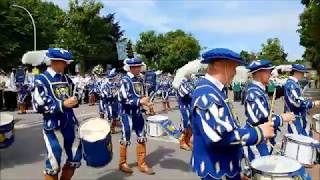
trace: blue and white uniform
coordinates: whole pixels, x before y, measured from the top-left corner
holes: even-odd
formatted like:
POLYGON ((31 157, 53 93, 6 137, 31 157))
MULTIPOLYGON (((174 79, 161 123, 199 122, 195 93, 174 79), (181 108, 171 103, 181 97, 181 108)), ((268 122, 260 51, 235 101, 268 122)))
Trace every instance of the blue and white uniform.
MULTIPOLYGON (((252 127, 256 127, 261 124, 268 122, 269 117, 271 108, 268 99, 266 92, 266 88, 261 82, 253 80, 252 82, 248 84, 246 92, 245 101, 244 106, 245 104, 245 113, 247 120, 245 126, 247 128, 252 127)), ((246 149, 247 155, 250 161, 260 156, 272 155, 273 148, 272 148, 275 144, 275 138, 273 138, 267 143, 266 141, 259 144, 255 146, 251 146, 246 149)), ((250 73, 253 73, 263 69, 273 69, 271 61, 265 60, 259 60, 251 63, 248 67, 250 73)), ((273 122, 275 128, 282 127, 283 123, 281 116, 272 114, 271 119, 273 122)))
POLYGON ((184 130, 188 128, 190 128, 191 122, 191 109, 192 93, 194 89, 193 84, 192 86, 191 81, 185 78, 184 78, 181 83, 178 89, 177 88, 178 103, 181 115, 182 122, 183 128, 184 130))
POLYGON ((111 72, 112 73, 109 72, 108 76, 106 77, 110 80, 106 82, 102 84, 101 92, 101 96, 100 105, 102 110, 107 113, 107 116, 109 120, 113 120, 119 117, 119 110, 118 91, 119 87, 118 86, 115 82, 110 82, 113 81, 109 79, 111 79, 114 78, 116 74, 111 72))
MULTIPOLYGON (((298 79, 294 77, 290 76, 286 82, 284 86, 285 113, 286 112, 292 112, 296 115, 296 119, 291 123, 289 123, 288 130, 289 133, 298 134, 308 136, 312 136, 312 133, 310 129, 310 125, 307 119, 307 111, 315 106, 315 104, 313 101, 306 99, 302 96, 302 90, 298 83, 298 79)), ((295 64, 293 65, 292 66, 292 70, 303 72, 307 72, 303 65, 295 64)))
POLYGON ((170 82, 168 78, 164 78, 161 82, 160 80, 160 85, 159 90, 161 91, 161 95, 163 102, 167 102, 169 100, 170 86, 170 82))
MULTIPOLYGON (((122 122, 122 137, 121 144, 130 144, 131 132, 132 128, 134 129, 137 136, 137 140, 140 144, 146 142, 146 139, 144 125, 144 120, 141 109, 140 100, 147 93, 145 92, 144 79, 140 76, 134 76, 131 72, 127 72, 127 74, 121 79, 120 84, 119 99, 121 106, 121 110, 120 110, 122 122)), ((130 59, 133 61, 137 61, 137 59, 130 59)))
MULTIPOLYGON (((191 163, 194 170, 201 179, 220 179, 224 178, 229 179, 240 180, 241 164, 241 160, 243 156, 243 146, 258 144, 263 141, 264 137, 262 131, 259 127, 241 128, 231 111, 226 94, 222 91, 224 86, 221 82, 210 75, 206 74, 204 78, 201 79, 197 82, 196 87, 192 95, 192 105, 191 110, 193 119, 192 124, 193 136, 194 134, 193 149, 191 163)), ((243 62, 239 54, 227 49, 218 48, 208 51, 202 55, 203 58, 202 63, 209 63, 210 61, 221 60, 221 59, 225 60, 236 61, 241 63, 243 62)))
MULTIPOLYGON (((34 104, 38 112, 43 114, 43 134, 47 152, 45 173, 52 176, 57 175, 60 170, 63 149, 66 153, 67 157, 66 164, 72 167, 79 167, 82 156, 82 149, 80 141, 77 134, 78 122, 75 116, 72 108, 67 108, 63 106, 63 101, 71 96, 73 87, 74 86, 71 79, 67 75, 56 73, 50 66, 44 73, 37 76, 35 80, 34 104)), ((58 58, 67 61, 71 60, 71 53, 55 48, 49 48, 47 54, 48 58, 56 59, 58 58)))

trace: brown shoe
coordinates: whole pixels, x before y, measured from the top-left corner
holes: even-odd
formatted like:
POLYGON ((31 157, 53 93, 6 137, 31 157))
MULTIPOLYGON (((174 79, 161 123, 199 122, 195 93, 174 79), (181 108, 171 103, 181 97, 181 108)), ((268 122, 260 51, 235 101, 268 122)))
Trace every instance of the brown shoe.
POLYGON ((44 178, 44 180, 58 180, 58 175, 53 175, 55 176, 48 175, 46 174, 44 178))
POLYGON ((185 140, 187 145, 192 149, 193 145, 191 141, 192 133, 192 128, 187 128, 186 133, 186 139, 185 140))
POLYGON ((186 132, 183 132, 179 140, 180 142, 180 148, 187 151, 191 151, 191 149, 186 142, 186 132))
POLYGON ((128 174, 132 174, 133 172, 132 170, 127 163, 127 146, 125 145, 120 144, 120 154, 119 169, 121 171, 128 174))
POLYGON ((70 166, 66 164, 62 169, 62 173, 60 179, 61 180, 71 180, 72 176, 74 175, 75 169, 75 168, 70 166))
POLYGON ((137 159, 138 167, 139 171, 148 175, 153 175, 156 173, 151 169, 153 168, 148 167, 148 166, 145 161, 146 153, 146 144, 144 143, 138 143, 137 146, 136 150, 137 152, 137 159))
POLYGON ((116 125, 117 125, 115 120, 114 119, 111 123, 111 134, 117 134, 119 131, 116 130, 116 125))
POLYGON ((19 103, 19 110, 20 110, 19 114, 25 114, 26 112, 26 103, 19 103))

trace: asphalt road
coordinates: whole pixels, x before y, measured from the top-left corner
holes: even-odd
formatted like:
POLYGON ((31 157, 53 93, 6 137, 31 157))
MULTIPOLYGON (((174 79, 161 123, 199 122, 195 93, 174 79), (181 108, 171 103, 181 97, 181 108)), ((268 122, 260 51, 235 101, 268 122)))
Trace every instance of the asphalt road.
MULTIPOLYGON (((183 180, 199 179, 192 170, 189 164, 191 152, 181 150, 177 140, 168 136, 157 138, 148 138, 147 149, 148 154, 146 159, 149 165, 152 166, 156 174, 152 176, 145 175, 139 172, 136 167, 135 139, 135 135, 132 136, 132 144, 129 148, 128 155, 128 164, 133 167, 134 173, 130 177, 118 171, 119 147, 120 134, 112 135, 113 149, 114 154, 112 162, 105 167, 101 168, 91 168, 87 166, 83 160, 82 165, 77 171, 73 179, 78 180, 141 180, 146 179, 150 180, 185 179, 183 180)), ((16 121, 15 128, 15 141, 13 145, 6 149, 0 149, 0 180, 34 180, 43 179, 43 173, 45 153, 44 143, 42 135, 42 122, 41 115, 28 113, 23 115, 18 115, 17 112, 13 112, 16 121)), ((82 105, 74 110, 79 122, 83 122, 85 119, 98 116, 98 106, 92 106, 82 105)), ((180 113, 176 108, 168 113, 169 119, 173 120, 178 125, 180 122, 180 113)), ((234 105, 242 124, 245 121, 243 106, 237 102, 234 105)), ((280 99, 276 101, 275 111, 279 113, 283 112, 283 101, 280 99)), ((278 151, 281 145, 281 140, 286 131, 286 127, 283 127, 281 132, 277 138, 278 139, 276 149, 278 151)), ((320 168, 318 167, 313 169, 313 179, 320 179, 320 168)), ((162 109, 161 104, 157 104, 157 110, 162 109)), ((176 106, 176 102, 172 102, 172 106, 176 106)), ((318 112, 313 109, 313 113, 318 112)))

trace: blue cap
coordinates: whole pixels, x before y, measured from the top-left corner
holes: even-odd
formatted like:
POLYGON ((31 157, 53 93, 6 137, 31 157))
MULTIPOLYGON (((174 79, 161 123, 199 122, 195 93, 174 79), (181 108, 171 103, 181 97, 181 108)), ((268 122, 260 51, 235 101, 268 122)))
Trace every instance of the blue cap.
POLYGON ((114 67, 113 69, 108 72, 107 74, 107 78, 113 78, 117 75, 116 70, 114 67))
POLYGON ((247 66, 247 69, 249 69, 249 72, 253 73, 260 70, 265 69, 272 69, 275 67, 271 64, 273 63, 269 60, 256 60, 252 62, 247 66))
POLYGON ((304 65, 298 64, 292 64, 292 70, 301 72, 306 73, 308 71, 305 67, 304 65))
POLYGON ((47 53, 46 54, 47 57, 51 60, 61 60, 67 62, 67 64, 68 64, 73 61, 72 58, 72 54, 68 51, 61 48, 49 48, 47 53))
POLYGON ((203 61, 202 59, 201 63, 206 64, 215 60, 222 59, 228 60, 235 61, 241 64, 244 64, 244 62, 240 55, 240 54, 237 53, 231 50, 224 48, 217 48, 210 50, 202 54, 203 61))
POLYGON ((130 58, 132 59, 128 59, 126 62, 127 65, 130 66, 143 66, 143 61, 141 59, 135 58, 130 58))

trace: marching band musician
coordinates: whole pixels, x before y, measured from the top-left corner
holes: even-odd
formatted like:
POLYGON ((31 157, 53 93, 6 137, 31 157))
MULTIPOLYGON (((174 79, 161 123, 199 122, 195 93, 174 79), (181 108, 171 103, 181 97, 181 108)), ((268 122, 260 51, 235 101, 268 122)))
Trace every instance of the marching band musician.
POLYGON ((78 102, 76 97, 71 97, 74 86, 71 79, 64 73, 65 66, 71 62, 72 54, 65 50, 57 48, 49 48, 46 55, 49 62, 50 60, 50 65, 44 73, 37 76, 35 82, 34 102, 37 111, 43 114, 44 125, 43 134, 47 152, 45 175, 45 180, 58 180, 58 175, 60 171, 60 166, 63 150, 66 152, 67 158, 65 165, 63 166, 60 180, 70 180, 74 173, 75 169, 79 167, 82 156, 81 154, 82 148, 77 133, 78 122, 75 116, 72 108, 76 106, 78 102))
POLYGON ((292 70, 291 75, 286 82, 284 86, 285 113, 286 112, 292 112, 295 114, 296 118, 293 122, 294 123, 289 123, 288 130, 289 133, 305 135, 306 136, 312 136, 312 135, 309 122, 307 122, 307 111, 315 106, 319 107, 320 105, 320 101, 313 101, 306 99, 302 96, 302 90, 298 83, 298 81, 304 78, 304 74, 308 71, 307 70, 303 65, 297 64, 293 64, 292 66, 292 70))
POLYGON ((181 114, 182 126, 182 134, 179 140, 180 146, 180 148, 189 151, 193 150, 192 149, 191 136, 192 138, 191 119, 192 118, 191 109, 192 93, 194 89, 191 80, 191 76, 187 75, 182 81, 178 89, 177 90, 177 97, 179 108, 181 114))
MULTIPOLYGON (((268 101, 268 96, 266 92, 266 87, 269 83, 269 80, 271 76, 271 71, 274 67, 270 60, 258 60, 253 62, 246 68, 248 68, 253 77, 253 81, 248 85, 244 103, 245 107, 245 114, 247 117, 245 128, 255 127, 259 125, 269 121, 271 117, 271 119, 274 124, 274 128, 282 127, 283 122, 289 122, 293 121, 295 117, 293 113, 285 113, 281 115, 277 115, 273 114, 270 116, 271 109, 270 104, 268 101)), ((256 155, 262 156, 271 155, 275 144, 275 138, 270 139, 271 146, 268 142, 263 142, 254 146, 249 146, 245 151, 250 161, 258 157, 256 155), (255 152, 259 154, 255 154, 255 152)))
POLYGON ((5 75, 5 73, 1 68, 0 71, 0 111, 2 110, 3 106, 4 99, 3 97, 4 93, 3 95, 3 90, 5 89, 6 79, 7 79, 5 75))
POLYGON ((144 126, 144 119, 142 115, 142 106, 152 106, 152 103, 149 102, 149 97, 145 96, 144 81, 140 74, 144 66, 145 66, 141 59, 137 58, 127 59, 123 68, 128 72, 121 80, 120 85, 119 98, 121 105, 122 129, 122 138, 120 142, 120 156, 119 169, 124 172, 129 174, 133 173, 132 169, 128 166, 127 161, 127 148, 130 143, 131 132, 132 128, 136 130, 135 131, 137 136, 137 148, 136 148, 138 167, 140 171, 149 175, 155 174, 151 168, 147 165, 145 161, 146 153, 146 138, 144 126))
POLYGON ((89 106, 91 106, 95 105, 96 100, 95 96, 96 98, 96 94, 98 87, 96 78, 93 73, 90 77, 90 78, 87 85, 88 87, 88 92, 89 90, 88 96, 89 106))
POLYGON ((15 80, 16 86, 18 90, 18 104, 20 113, 24 114, 25 112, 26 114, 26 109, 27 107, 25 99, 28 93, 28 87, 25 83, 26 74, 25 70, 22 66, 18 66, 18 68, 16 70, 15 76, 15 80))
POLYGON ((208 68, 206 76, 198 81, 195 89, 192 95, 192 105, 191 109, 192 115, 192 127, 194 138, 194 146, 191 161, 194 170, 198 175, 202 179, 208 180, 213 179, 227 179, 240 180, 241 162, 243 154, 243 145, 252 145, 261 143, 266 138, 274 137, 274 129, 271 122, 265 123, 256 127, 241 128, 232 113, 228 98, 223 91, 223 87, 231 83, 236 71, 236 66, 244 62, 240 55, 228 49, 218 48, 206 52, 202 55, 203 59, 200 63, 208 64, 208 68))
POLYGON ((164 75, 161 81, 160 82, 159 88, 161 92, 161 95, 163 107, 164 111, 166 112, 170 111, 171 107, 170 106, 169 98, 170 86, 170 80, 168 76, 164 75))
POLYGON ((100 97, 101 95, 101 97, 99 105, 103 112, 106 112, 108 120, 111 122, 111 133, 114 134, 116 133, 115 127, 116 127, 117 118, 119 117, 118 108, 119 110, 118 97, 118 88, 116 83, 115 82, 115 78, 117 74, 116 75, 115 69, 112 69, 111 71, 107 73, 107 80, 106 82, 102 84, 101 91, 100 97))
MULTIPOLYGON (((156 95, 157 87, 157 75, 154 71, 150 70, 145 72, 145 83, 147 95, 150 97, 150 101, 152 102, 156 95)), ((149 107, 149 113, 150 115, 154 115, 156 114, 155 110, 153 106, 149 107)))

